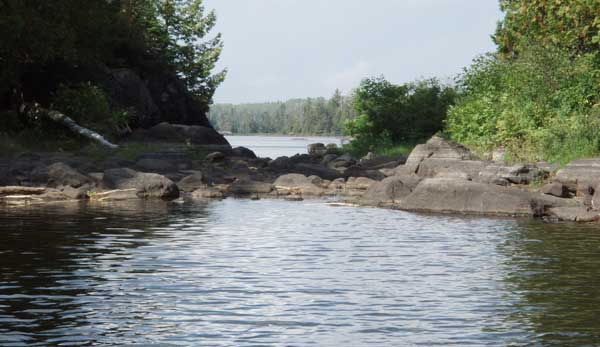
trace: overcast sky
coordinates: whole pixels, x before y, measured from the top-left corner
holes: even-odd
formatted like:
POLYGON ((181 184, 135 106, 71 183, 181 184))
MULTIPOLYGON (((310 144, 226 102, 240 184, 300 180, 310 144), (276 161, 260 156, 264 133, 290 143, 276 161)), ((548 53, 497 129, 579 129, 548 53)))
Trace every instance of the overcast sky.
POLYGON ((497 22, 501 17, 497 0, 205 0, 206 9, 215 9, 219 18, 216 30, 223 34, 224 48, 219 67, 227 67, 229 71, 226 80, 215 93, 215 103, 226 103, 276 101, 299 97, 331 96, 336 87, 346 93, 356 87, 362 78, 383 74, 390 81, 400 83, 424 77, 452 78, 477 55, 494 50, 490 35, 494 32, 497 22))

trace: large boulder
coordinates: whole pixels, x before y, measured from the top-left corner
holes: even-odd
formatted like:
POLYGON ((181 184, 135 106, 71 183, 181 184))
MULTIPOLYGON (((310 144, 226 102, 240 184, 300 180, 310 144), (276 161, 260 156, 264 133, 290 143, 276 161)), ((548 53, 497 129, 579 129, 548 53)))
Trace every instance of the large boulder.
POLYGON ((189 144, 205 146, 221 146, 224 148, 230 148, 230 145, 224 137, 211 127, 192 125, 193 126, 162 122, 148 129, 138 129, 130 136, 130 140, 138 141, 159 142, 167 142, 183 144, 189 144))
POLYGON ((301 162, 294 165, 290 170, 290 172, 295 173, 301 174, 307 176, 315 175, 324 179, 330 180, 334 180, 342 176, 338 171, 331 169, 320 164, 316 164, 308 163, 301 162))
POLYGON ((231 156, 245 158, 252 159, 256 159, 257 157, 255 153, 251 150, 245 147, 240 146, 232 149, 230 153, 231 156))
POLYGON ((600 220, 600 212, 588 210, 587 208, 581 207, 556 207, 554 208, 550 208, 547 213, 547 217, 551 219, 560 221, 579 222, 594 222, 600 220))
POLYGON ((375 206, 382 206, 396 204, 400 203, 402 199, 411 194, 421 180, 420 176, 412 175, 396 175, 384 179, 371 185, 359 201, 360 204, 375 206))
POLYGON ((466 180, 450 178, 429 178, 419 183, 412 193, 402 200, 398 207, 404 210, 423 212, 454 213, 493 215, 530 216, 534 216, 542 213, 535 200, 530 193, 515 188, 474 182, 466 180))
POLYGON ((557 182, 553 182, 545 185, 541 188, 540 187, 540 192, 543 194, 549 195, 561 198, 565 198, 569 197, 569 191, 566 186, 561 183, 557 182))
POLYGON ((591 158, 587 159, 581 159, 572 161, 565 166, 565 167, 557 172, 555 180, 570 186, 575 186, 579 183, 586 183, 595 186, 600 182, 600 158, 591 158))
POLYGON ((176 184, 169 179, 161 175, 152 173, 143 173, 130 169, 124 168, 122 169, 112 169, 104 171, 103 180, 103 186, 108 189, 136 189, 136 195, 141 198, 158 198, 168 200, 179 198, 179 190, 176 184))
POLYGON ((179 189, 185 192, 192 192, 197 189, 202 188, 206 186, 204 176, 202 172, 196 172, 183 178, 177 183, 179 189))
POLYGON ((254 181, 247 179, 240 179, 232 183, 229 188, 229 192, 235 195, 263 194, 270 193, 274 189, 273 185, 264 182, 254 181))
POLYGON ((354 165, 344 170, 341 176, 342 177, 347 179, 351 177, 366 177, 378 181, 383 179, 386 177, 383 173, 378 170, 372 170, 358 165, 354 165))
POLYGON ((106 69, 104 77, 101 82, 114 102, 125 108, 130 108, 135 110, 135 117, 132 121, 134 126, 148 127, 157 124, 161 118, 161 113, 145 83, 135 71, 124 68, 118 69, 106 69))
POLYGON ((194 125, 213 129, 206 115, 209 110, 207 103, 200 102, 197 98, 188 91, 186 86, 177 75, 177 74, 164 69, 157 69, 149 73, 146 79, 146 85, 155 103, 161 112, 161 120, 176 124, 194 125))
POLYGON ((421 162, 416 172, 419 176, 426 177, 434 177, 441 174, 458 173, 467 177, 470 179, 476 178, 479 174, 488 164, 488 163, 482 161, 472 160, 443 159, 433 158, 429 158, 421 162))
POLYGON ((492 183, 497 184, 501 181, 505 181, 514 184, 528 184, 536 180, 543 178, 544 172, 536 167, 535 165, 520 164, 516 164, 512 166, 506 166, 493 164, 491 165, 486 165, 481 171, 476 179, 477 180, 484 183, 492 183))
POLYGON ((462 145, 453 142, 442 138, 438 136, 434 136, 424 144, 417 145, 411 152, 404 165, 397 167, 397 174, 412 174, 417 173, 420 165, 425 159, 464 160, 478 160, 478 158, 462 145))
POLYGON ((306 195, 315 195, 317 196, 326 194, 326 190, 322 187, 314 183, 315 182, 314 178, 310 178, 304 175, 300 174, 287 174, 277 178, 273 184, 273 185, 278 192, 282 193, 286 193, 306 195))
POLYGON ((41 166, 33 170, 31 174, 31 181, 36 184, 40 184, 54 188, 62 186, 68 186, 78 188, 85 185, 89 185, 93 184, 93 180, 89 177, 82 174, 68 165, 63 163, 55 163, 48 166, 41 166))

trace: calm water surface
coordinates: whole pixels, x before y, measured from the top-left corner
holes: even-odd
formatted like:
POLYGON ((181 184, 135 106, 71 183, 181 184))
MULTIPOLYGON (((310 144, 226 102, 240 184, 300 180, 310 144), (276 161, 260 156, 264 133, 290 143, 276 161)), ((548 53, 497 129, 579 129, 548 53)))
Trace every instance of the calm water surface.
POLYGON ((276 200, 254 201, 230 199, 205 203, 132 202, 124 204, 87 207, 74 204, 41 208, 0 210, 0 346, 438 346, 600 346, 600 229, 588 226, 550 225, 524 220, 474 219, 445 216, 425 216, 396 211, 328 205, 322 200, 291 202, 276 200))
POLYGON ((260 157, 268 157, 274 159, 280 156, 292 156, 296 154, 302 154, 307 153, 307 148, 309 144, 321 142, 325 144, 334 143, 337 145, 341 144, 341 137, 302 137, 280 136, 247 136, 233 135, 225 137, 233 147, 240 146, 246 147, 252 150, 260 157))

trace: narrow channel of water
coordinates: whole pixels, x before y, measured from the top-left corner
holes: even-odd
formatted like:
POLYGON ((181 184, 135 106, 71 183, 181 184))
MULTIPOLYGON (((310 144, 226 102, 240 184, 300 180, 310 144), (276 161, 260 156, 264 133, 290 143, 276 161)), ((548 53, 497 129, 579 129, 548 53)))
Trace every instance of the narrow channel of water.
POLYGON ((302 154, 307 153, 307 148, 309 144, 320 142, 320 143, 327 144, 333 143, 339 146, 341 143, 341 137, 316 137, 312 136, 304 137, 280 136, 252 136, 233 135, 225 137, 233 147, 241 146, 246 147, 252 150, 260 157, 268 157, 272 159, 282 156, 286 156, 290 157, 296 154, 302 154))
POLYGON ((133 202, 87 208, 76 204, 41 208, 0 210, 0 346, 411 346, 453 345, 458 346, 592 346, 600 344, 600 232, 592 226, 548 225, 536 221, 428 216, 388 210, 327 205, 323 200, 292 202, 276 200, 256 201, 230 199, 205 203, 133 202))

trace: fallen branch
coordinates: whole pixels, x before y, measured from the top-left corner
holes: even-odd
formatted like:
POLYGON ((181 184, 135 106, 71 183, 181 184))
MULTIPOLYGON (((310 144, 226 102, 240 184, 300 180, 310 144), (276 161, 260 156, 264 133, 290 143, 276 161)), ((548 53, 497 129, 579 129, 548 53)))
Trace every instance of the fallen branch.
POLYGON ((41 116, 62 124, 74 132, 82 136, 97 142, 103 146, 113 149, 119 148, 119 146, 112 143, 107 140, 101 135, 76 123, 73 119, 57 111, 43 108, 35 102, 34 104, 23 104, 21 107, 21 112, 34 117, 41 116))

